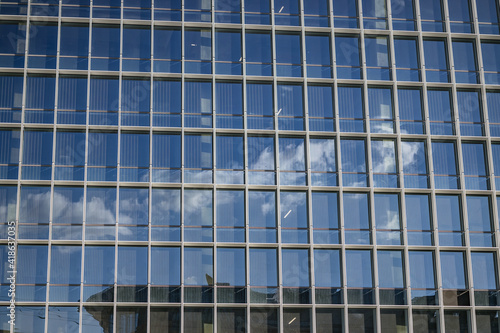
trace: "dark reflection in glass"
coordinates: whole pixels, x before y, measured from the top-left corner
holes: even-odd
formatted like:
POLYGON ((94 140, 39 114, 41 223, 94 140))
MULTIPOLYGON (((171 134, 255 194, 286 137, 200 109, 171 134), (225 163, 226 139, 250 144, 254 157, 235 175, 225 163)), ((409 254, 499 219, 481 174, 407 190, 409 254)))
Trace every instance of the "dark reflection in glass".
POLYGON ((126 332, 126 330, 131 330, 131 332, 142 333, 147 333, 147 307, 117 307, 116 314, 116 330, 122 332, 126 332))
POLYGON ((358 28, 358 9, 357 11, 358 3, 356 0, 347 0, 349 1, 341 0, 333 0, 334 25, 335 27, 344 28, 358 28))
POLYGON ((61 302, 75 302, 79 301, 80 297, 81 265, 81 258, 82 250, 81 246, 65 246, 53 245, 51 248, 50 290, 49 299, 50 301, 61 302))
POLYGON ((470 315, 469 311, 449 310, 444 313, 445 328, 447 332, 456 332, 465 333, 469 332, 470 322, 470 315))
POLYGON ((476 320, 476 324, 477 330, 479 332, 492 333, 500 330, 499 311, 482 311, 475 311, 476 320))
POLYGON ((44 332, 45 322, 45 307, 35 306, 16 306, 15 310, 16 324, 16 329, 23 332, 42 333, 44 332))
POLYGON ((273 333, 279 333, 279 317, 277 308, 256 308, 252 307, 250 310, 250 329, 252 332, 273 333))
MULTIPOLYGON (((242 75, 242 46, 241 33, 237 32, 216 30, 215 35, 215 74, 238 75, 242 75)), ((223 0, 218 0, 219 4, 223 2, 223 0)), ((234 0, 228 3, 230 4, 234 4, 234 0)))
POLYGON ((29 34, 29 40, 28 47, 29 45, 28 67, 34 68, 55 69, 56 67, 57 43, 58 28, 56 24, 45 22, 31 22, 30 27, 31 31, 36 31, 36 33, 29 34))
POLYGON ((380 316, 381 324, 381 328, 382 332, 408 332, 407 321, 407 311, 398 309, 382 309, 380 316))
POLYGON ((60 49, 59 68, 64 69, 72 69, 87 70, 88 66, 89 36, 89 25, 71 24, 66 23, 61 25, 60 32, 60 49))
POLYGON ((114 294, 113 288, 115 265, 115 246, 85 246, 85 258, 92 258, 92 260, 84 260, 84 290, 83 297, 86 302, 112 302, 114 294))
POLYGON ((117 275, 118 294, 117 292, 117 301, 122 302, 147 302, 148 248, 146 247, 118 246, 118 252, 117 275))
POLYGON ((492 252, 471 252, 471 265, 473 276, 473 281, 475 304, 477 306, 498 306, 499 302, 498 297, 498 282, 496 278, 496 255, 492 252))
MULTIPOLYGON (((7 22, 3 21, 0 25, 0 67, 7 67, 20 68, 24 67, 24 54, 26 39, 25 40, 26 30, 26 23, 22 22, 7 22), (9 38, 9 36, 19 36, 19 38, 9 38)), ((0 14, 6 14, 6 9, 10 5, 4 3, 0 9, 0 14)), ((12 6, 18 10, 26 9, 26 5, 17 4, 12 6)), ((6 91, 2 89, 1 91, 6 91)))
MULTIPOLYGON (((122 58, 121 71, 146 72, 151 72, 151 32, 149 26, 138 26, 124 25, 122 29, 122 49, 121 54, 122 58)), ((124 15, 125 17, 128 9, 124 8, 124 15)))
POLYGON ((92 306, 86 305, 83 307, 82 320, 82 333, 109 333, 113 331, 113 319, 114 315, 112 306, 92 306))
MULTIPOLYGON (((184 45, 185 73, 212 74, 211 62, 212 56, 212 49, 211 30, 186 30, 184 33, 184 45)), ((185 19, 189 21, 189 12, 185 12, 185 19)), ((189 8, 186 4, 185 9, 189 8)))
MULTIPOLYGON (((91 65, 91 69, 111 71, 118 71, 120 66, 120 27, 113 25, 92 25, 92 45, 91 52, 92 56, 91 65)), ((119 2, 117 6, 120 6, 119 2)))
POLYGON ((279 303, 278 280, 278 275, 277 254, 276 249, 255 248, 251 248, 249 253, 250 261, 250 287, 251 285, 250 300, 251 303, 279 303))
POLYGON ((3 153, 0 156, 0 179, 16 179, 18 176, 18 172, 20 144, 20 131, 13 129, 8 129, 4 130, 0 130, 0 149, 3 153))
POLYGON ((349 309, 348 313, 349 327, 349 332, 364 333, 376 333, 376 317, 375 310, 371 309, 349 309))
POLYGON ((211 303, 214 301, 213 296, 213 290, 212 286, 214 285, 213 272, 213 248, 184 248, 184 283, 185 287, 184 294, 184 302, 203 303, 211 303))
POLYGON ((180 302, 181 290, 180 292, 181 278, 181 253, 179 247, 151 247, 151 275, 150 279, 151 287, 151 291, 150 302, 180 302))
POLYGON ((412 291, 412 304, 419 305, 434 305, 438 304, 438 298, 435 288, 436 290, 434 267, 434 253, 430 251, 410 251, 409 254, 410 278, 409 285, 411 285, 412 291))
POLYGON ((195 307, 191 308, 186 306, 184 309, 184 332, 186 333, 190 332, 194 333, 198 333, 213 332, 213 308, 205 308, 195 307))
POLYGON ((245 248, 217 248, 217 302, 226 303, 246 303, 246 285, 245 252, 245 248))
POLYGON ((402 305, 406 304, 406 296, 404 276, 403 269, 404 271, 402 252, 400 251, 377 251, 379 281, 379 288, 380 304, 397 305, 402 305))
POLYGON ((314 273, 315 279, 315 291, 316 303, 321 304, 339 304, 343 303, 342 294, 340 251, 338 250, 326 250, 314 249, 314 265, 315 269, 314 273))
POLYGON ((283 330, 287 332, 310 332, 312 328, 311 326, 312 322, 311 317, 311 309, 291 308, 283 308, 283 326, 284 324, 283 330))
POLYGON ((246 332, 246 308, 223 308, 219 307, 217 311, 217 331, 223 333, 242 333, 246 332))
POLYGON ((339 333, 343 332, 343 309, 330 309, 316 308, 316 332, 321 333, 339 333))
POLYGON ((165 332, 166 329, 169 332, 180 332, 180 321, 181 319, 180 308, 176 307, 150 307, 150 333, 158 333, 165 332))
POLYGON ((439 310, 412 310, 413 322, 413 329, 414 333, 438 333, 440 324, 439 321, 439 310))
POLYGON ((374 304, 375 300, 375 297, 373 293, 372 254, 370 250, 346 250, 346 280, 348 296, 348 302, 351 304, 374 304))
POLYGON ((50 306, 48 313, 48 329, 52 332, 68 332, 75 333, 79 331, 79 307, 68 307, 54 306, 50 306))

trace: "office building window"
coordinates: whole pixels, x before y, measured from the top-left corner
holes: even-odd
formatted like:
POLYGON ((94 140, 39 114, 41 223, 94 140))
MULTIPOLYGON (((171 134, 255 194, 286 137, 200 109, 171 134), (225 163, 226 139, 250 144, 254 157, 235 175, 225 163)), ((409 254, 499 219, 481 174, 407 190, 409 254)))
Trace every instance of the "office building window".
POLYGON ((351 36, 347 35, 345 36, 339 35, 341 36, 335 36, 335 42, 337 74, 337 79, 362 79, 361 60, 359 40, 359 36, 351 36))
MULTIPOLYGON (((173 29, 167 29, 159 27, 154 28, 154 44, 153 57, 154 55, 153 70, 156 72, 177 73, 181 73, 181 53, 182 49, 181 44, 181 30, 173 29)), ((156 2, 155 5, 155 11, 163 14, 164 13, 162 9, 158 9, 156 2)))
POLYGON ((425 39, 423 42, 424 53, 426 72, 426 78, 427 82, 450 82, 449 73, 449 66, 447 58, 447 51, 446 44, 445 40, 433 39, 425 39))
POLYGON ((452 109, 451 98, 449 90, 428 90, 427 92, 429 117, 431 134, 436 135, 454 135, 454 117, 452 109))
POLYGON ((338 86, 338 100, 339 114, 340 132, 365 132, 365 118, 363 98, 363 89, 359 86, 338 86))
POLYGON ((246 53, 246 75, 257 76, 271 76, 273 72, 272 45, 270 33, 260 32, 254 32, 253 31, 245 33, 246 53))
POLYGON ((401 146, 403 167, 404 181, 405 187, 410 188, 428 188, 428 173, 426 151, 426 144, 422 141, 401 141, 401 146))
POLYGON ((484 135, 484 128, 482 112, 482 105, 480 102, 480 96, 478 91, 458 90, 457 93, 457 103, 460 121, 460 134, 464 136, 480 136, 484 135))
MULTIPOLYGON (((391 80, 392 76, 390 67, 389 48, 389 41, 387 37, 364 37, 365 46, 366 66, 367 80, 391 80)), ((365 3, 366 1, 362 2, 365 3)))
POLYGON ((456 195, 436 195, 437 226, 439 230, 439 244, 442 246, 462 246, 465 242, 463 228, 460 196, 456 195))
POLYGON ((403 30, 412 31, 416 30, 417 22, 416 23, 415 7, 414 9, 415 4, 413 0, 407 0, 401 1, 395 0, 391 0, 392 24, 394 30, 403 30))
POLYGON ((418 52, 417 43, 417 39, 403 39, 399 38, 394 40, 394 46, 396 69, 396 73, 398 81, 420 81, 420 70, 418 52))
POLYGON ((468 0, 461 0, 454 2, 452 6, 448 6, 450 23, 450 28, 452 33, 469 33, 473 32, 472 21, 471 12, 470 14, 471 5, 468 0))
POLYGON ((445 31, 443 13, 443 6, 441 0, 421 0, 420 3, 420 7, 422 31, 442 32, 445 31))
POLYGON ((398 88, 398 100, 400 123, 400 130, 401 134, 425 134, 425 123, 422 104, 422 95, 421 90, 417 89, 403 88, 398 88))
POLYGON ((476 63, 475 46, 474 42, 460 41, 455 40, 452 42, 455 76, 455 81, 458 83, 470 83, 472 84, 479 83, 479 80, 476 63))
POLYGON ((435 189, 456 189, 460 188, 460 180, 458 172, 456 153, 456 146, 454 142, 450 142, 432 141, 432 151, 434 174, 435 189))
POLYGON ((483 64, 485 84, 499 84, 500 80, 500 64, 499 60, 500 50, 500 43, 497 43, 485 41, 481 42, 481 46, 483 57, 483 64))
POLYGON ((406 215, 407 235, 408 245, 417 246, 429 246, 433 244, 433 235, 431 223, 431 209, 429 201, 429 196, 426 194, 405 194, 406 210, 406 215))
POLYGON ((486 96, 487 102, 486 102, 488 110, 488 115, 490 126, 490 135, 496 137, 500 137, 500 92, 496 91, 487 91, 486 96))
POLYGON ((498 13, 498 6, 495 0, 476 0, 476 7, 479 24, 479 32, 482 34, 499 34, 500 32, 499 28, 498 13))
POLYGON ((326 35, 314 35, 308 34, 306 37, 306 51, 307 73, 308 78, 332 78, 333 76, 331 62, 331 52, 330 37, 326 35))
POLYGON ((485 161, 485 156, 484 145, 481 143, 462 143, 462 153, 464 170, 465 188, 475 190, 485 190, 489 189, 489 175, 485 161))

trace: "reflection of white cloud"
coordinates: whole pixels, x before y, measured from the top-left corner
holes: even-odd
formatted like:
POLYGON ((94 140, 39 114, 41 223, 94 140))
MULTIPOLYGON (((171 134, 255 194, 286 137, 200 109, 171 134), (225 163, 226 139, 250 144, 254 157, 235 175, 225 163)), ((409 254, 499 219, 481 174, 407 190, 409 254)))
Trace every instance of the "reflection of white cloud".
MULTIPOLYGON (((87 207, 86 211, 87 213, 86 218, 86 222, 92 224, 115 224, 115 214, 114 209, 107 208, 103 199, 99 197, 91 197, 87 199, 87 207)), ((108 206, 114 207, 113 202, 108 206)))
POLYGON ((185 170, 184 173, 184 181, 187 183, 195 183, 197 184, 212 183, 212 170, 185 170))
POLYGON ((373 164, 372 168, 374 173, 392 173, 396 172, 396 166, 394 146, 394 142, 385 140, 386 141, 372 141, 372 158, 373 164))
POLYGON ((311 168, 315 171, 329 171, 333 172, 337 170, 335 170, 335 140, 316 140, 312 139, 314 140, 310 140, 310 148, 311 168))
POLYGON ((374 133, 381 133, 390 134, 394 133, 393 125, 392 122, 377 122, 371 121, 370 124, 371 132, 374 133))
POLYGON ((403 168, 406 170, 410 169, 411 170, 417 170, 417 164, 419 163, 417 160, 419 153, 420 155, 420 151, 421 143, 419 142, 402 142, 401 144, 403 164, 403 168))
POLYGON ((22 193, 21 194, 20 221, 23 222, 29 222, 44 223, 49 222, 50 200, 50 188, 41 188, 39 189, 21 189, 22 193))
POLYGON ((184 219, 186 224, 191 225, 212 225, 212 190, 186 190, 184 197, 184 219))
POLYGON ((254 161, 250 163, 249 168, 253 170, 267 170, 274 169, 274 151, 273 147, 269 146, 263 149, 258 156, 254 161))
POLYGON ((120 191, 119 224, 148 224, 148 189, 121 189, 120 191))
POLYGON ((379 214, 383 217, 377 221, 377 229, 400 229, 399 216, 398 211, 387 210, 381 214, 379 214))
POLYGON ((53 221, 62 222, 72 222, 81 223, 83 218, 83 191, 81 196, 77 202, 73 202, 67 197, 55 190, 54 192, 53 205, 53 221))
POLYGON ((304 145, 303 141, 298 145, 293 144, 295 143, 291 143, 280 145, 280 170, 305 170, 304 149, 304 145))

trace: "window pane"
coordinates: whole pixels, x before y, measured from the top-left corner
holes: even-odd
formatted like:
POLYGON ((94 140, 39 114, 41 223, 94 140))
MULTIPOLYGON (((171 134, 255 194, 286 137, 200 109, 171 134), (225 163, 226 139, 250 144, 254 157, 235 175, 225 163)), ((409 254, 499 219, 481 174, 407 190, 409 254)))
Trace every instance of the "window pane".
POLYGON ((410 277, 410 283, 412 288, 419 289, 435 289, 434 264, 434 259, 433 252, 427 251, 409 251, 410 277))
POLYGON ((194 170, 185 170, 185 182, 192 183, 211 183, 212 181, 212 157, 212 139, 211 135, 184 135, 184 167, 190 169, 196 169, 194 170))
POLYGON ((398 186, 398 180, 396 162, 395 142, 391 140, 375 140, 371 142, 372 152, 372 158, 373 180, 375 187, 390 187, 394 188, 398 186))
POLYGON ((306 185, 306 172, 304 145, 304 138, 297 138, 279 137, 279 152, 280 174, 280 181, 282 185, 306 185))
POLYGON ((210 248, 184 248, 184 285, 205 286, 213 285, 213 250, 210 248))
POLYGON ((97 132, 89 132, 88 137, 87 180, 92 181, 116 181, 117 174, 116 170, 117 164, 117 157, 118 137, 117 133, 97 132))
POLYGON ((154 80, 153 85, 153 126, 168 127, 181 127, 181 81, 159 80, 154 80))
POLYGON ((120 26, 104 25, 93 25, 92 30, 92 63, 91 68, 97 70, 119 71, 120 60, 119 62, 120 55, 120 26))
POLYGON ((440 32, 444 31, 443 22, 443 12, 441 0, 420 0, 420 9, 422 21, 422 31, 433 31, 440 32))
POLYGON ((319 288, 332 287, 340 287, 343 285, 341 284, 340 251, 338 250, 323 250, 315 249, 314 254, 315 280, 315 287, 319 288))
POLYGON ((212 241, 213 237, 212 233, 213 217, 213 195, 211 190, 198 190, 190 189, 184 191, 184 225, 188 227, 184 229, 186 241, 212 241))
POLYGON ((278 117, 278 128, 281 130, 304 130, 304 109, 302 93, 303 95, 303 87, 300 85, 288 85, 280 84, 277 86, 278 110, 276 114, 278 117))
POLYGON ((403 172, 405 175, 404 182, 405 180, 405 187, 410 188, 428 188, 426 153, 425 142, 415 142, 403 141, 401 144, 403 167, 403 172))
POLYGON ((216 126, 219 128, 243 128, 243 108, 242 84, 238 83, 222 82, 216 82, 215 88, 216 92, 216 104, 217 122, 216 126))
MULTIPOLYGON (((424 46, 424 52, 426 71, 426 78, 428 82, 449 82, 448 64, 447 57, 447 53, 445 41, 441 40, 424 40, 423 44, 424 46)), ((435 3, 438 1, 433 1, 431 2, 435 3)))
POLYGON ((389 88, 382 88, 368 87, 368 102, 371 121, 370 124, 370 129, 372 133, 393 133, 394 131, 392 99, 392 90, 389 88))
POLYGON ((425 134, 424 125, 421 90, 417 89, 408 89, 398 88, 398 102, 399 106, 400 128, 401 134, 425 134))
POLYGON ((472 32, 471 22, 470 5, 468 0, 461 0, 454 2, 453 6, 448 7, 449 11, 451 32, 462 33, 468 33, 472 32))
POLYGON ((312 216, 314 232, 313 238, 315 243, 320 244, 322 243, 327 244, 337 244, 339 241, 339 232, 335 229, 339 229, 338 196, 337 192, 312 192, 312 216))
POLYGON ((337 186, 336 171, 336 159, 335 152, 336 148, 334 139, 324 139, 310 138, 309 142, 310 146, 309 149, 311 158, 310 165, 312 173, 311 174, 311 181, 313 186, 337 186))
POLYGON ((416 24, 415 15, 414 0, 405 0, 401 1, 397 0, 391 0, 391 9, 393 22, 392 22, 394 30, 408 30, 412 31, 415 30, 416 24))
POLYGON ((358 28, 357 11, 357 0, 350 0, 346 1, 342 0, 333 0, 333 10, 335 17, 335 21, 334 25, 337 27, 348 28, 358 28))
POLYGON ((346 244, 370 244, 370 225, 368 201, 368 195, 364 193, 350 193, 344 192, 343 196, 344 214, 345 240, 346 244))
POLYGON ((437 221, 439 230, 440 231, 439 236, 440 245, 445 246, 463 246, 463 237, 462 233, 463 229, 462 224, 462 218, 460 200, 460 196, 444 195, 438 195, 436 199, 437 221))
POLYGON ((61 331, 74 333, 78 332, 79 328, 79 307, 58 307, 50 306, 48 314, 48 330, 55 332, 61 331))
POLYGON ((350 86, 338 86, 338 100, 340 127, 340 131, 345 132, 365 132, 364 119, 363 96, 362 87, 350 86))
POLYGON ((216 209, 217 215, 216 219, 217 229, 217 241, 222 242, 244 242, 245 238, 245 228, 244 191, 240 190, 217 190, 216 195, 216 199, 217 205, 216 209))
POLYGON ((371 251, 367 250, 346 250, 346 260, 347 288, 373 288, 372 271, 371 251))
MULTIPOLYGON (((389 66, 389 52, 388 37, 365 37, 364 41, 365 41, 366 68, 367 72, 367 79, 372 80, 391 80, 391 72, 389 66)), ((364 5, 367 1, 366 0, 362 2, 364 5)))
POLYGON ((218 265, 217 272, 218 286, 245 286, 245 249, 241 248, 217 248, 217 259, 218 265))
POLYGON ((211 62, 212 56, 212 51, 211 30, 186 30, 184 33, 184 56, 186 61, 185 66, 185 70, 187 73, 212 74, 211 62))
POLYGON ((97 224, 110 224, 114 225, 116 221, 116 188, 90 187, 87 188, 86 209, 86 223, 97 224))
POLYGON ((217 145, 216 149, 217 155, 217 168, 219 169, 216 174, 218 183, 227 184, 244 184, 244 174, 242 170, 244 169, 244 150, 243 137, 237 136, 227 136, 217 135, 217 145))
POLYGON ((49 76, 39 76, 29 75, 26 80, 26 86, 25 117, 24 121, 30 123, 42 123, 49 124, 54 122, 55 92, 55 84, 56 82, 55 77, 49 76))
POLYGON ((486 84, 500 84, 500 63, 499 59, 500 53, 500 43, 492 43, 482 42, 481 45, 483 55, 489 55, 487 56, 483 56, 483 63, 485 74, 484 78, 486 84))
POLYGON ((485 162, 485 156, 484 147, 482 143, 462 143, 463 164, 464 168, 465 180, 465 185, 466 189, 478 189, 485 190, 489 189, 489 184, 488 180, 486 167, 485 162))
POLYGON ((377 232, 377 245, 401 245, 401 231, 399 205, 399 196, 396 194, 388 194, 376 193, 374 196, 375 215, 374 219, 377 232))
POLYGON ((431 219, 430 215, 429 196, 424 194, 423 195, 413 194, 405 194, 406 212, 406 219, 408 232, 407 236, 409 245, 432 245, 431 219))
POLYGON ((178 183, 180 182, 181 154, 181 136, 177 134, 155 134, 153 136, 153 142, 152 146, 153 150, 152 157, 152 161, 153 171, 152 178, 154 182, 161 182, 178 183))
POLYGON ((149 181, 149 134, 129 133, 122 133, 121 134, 120 168, 121 166, 120 175, 120 181, 145 182, 149 181))
MULTIPOLYGON (((362 75, 360 65, 361 60, 360 55, 360 51, 359 38, 356 36, 336 36, 335 39, 336 59, 337 71, 337 77, 340 79, 361 79, 362 75)), ((338 0, 334 1, 337 2, 341 2, 338 0)))
MULTIPOLYGON (((123 25, 122 32, 123 37, 122 42, 122 71, 147 72, 151 71, 150 57, 151 59, 151 34, 150 27, 140 26, 135 26, 123 25)), ((124 9, 124 16, 127 16, 127 9, 124 9)))
POLYGON ((307 287, 310 285, 309 276, 309 251, 304 249, 283 249, 282 252, 282 270, 283 286, 286 287, 307 287))
POLYGON ((495 0, 476 0, 477 13, 479 24, 479 32, 483 34, 499 34, 498 19, 498 6, 495 0))
POLYGON ((122 79, 121 114, 121 124, 125 126, 149 126, 150 122, 149 116, 150 112, 150 99, 151 91, 150 80, 126 79, 122 79))
MULTIPOLYGON (((479 82, 478 79, 478 74, 476 73, 477 67, 476 65, 475 44, 471 42, 453 41, 453 52, 455 75, 455 79, 457 83, 470 83, 474 84, 479 82)), ((464 1, 462 0, 457 2, 464 1)))
POLYGON ((308 225, 307 202, 307 196, 306 192, 280 192, 280 212, 282 231, 282 243, 308 243, 308 233, 307 229, 308 225))
POLYGON ((22 179, 47 180, 51 180, 52 149, 53 133, 48 131, 24 131, 23 163, 22 174, 22 179))
POLYGON ((242 67, 241 63, 242 59, 242 54, 241 35, 239 32, 221 31, 215 31, 215 70, 216 74, 237 75, 241 75, 242 71, 242 67))
POLYGON ((275 192, 267 191, 269 192, 259 191, 248 191, 248 209, 249 219, 248 223, 250 228, 249 233, 249 241, 253 243, 276 243, 276 203, 275 192))
POLYGON ((313 78, 332 78, 333 73, 331 67, 331 54, 330 37, 321 35, 306 35, 306 56, 307 66, 307 76, 313 78))
MULTIPOLYGON (((167 29, 156 27, 154 31, 154 72, 180 73, 181 69, 181 30, 171 29, 167 29)), ((160 5, 157 0, 155 6, 155 10, 160 5)))
POLYGON ((3 122, 9 122, 20 123, 21 121, 22 96, 23 94, 23 76, 6 75, 2 75, 0 78, 0 109, 0 120, 3 122))
MULTIPOLYGON (((419 63, 418 59, 417 40, 413 39, 399 39, 394 39, 395 56, 395 60, 397 69, 397 77, 398 81, 420 81, 419 63)), ((396 0, 392 0, 393 2, 396 0)), ((409 1, 411 4, 411 0, 409 1)))
POLYGON ((497 286, 496 272, 495 257, 494 253, 490 252, 472 252, 471 254, 473 279, 474 289, 479 290, 483 289, 496 290, 497 286))
POLYGON ((276 34, 275 39, 276 59, 277 67, 276 65, 277 76, 298 77, 302 77, 302 71, 301 40, 300 35, 296 35, 276 34))
POLYGON ((442 284, 444 289, 466 289, 467 287, 465 274, 464 259, 464 254, 461 252, 440 252, 441 260, 442 284))
POLYGON ((309 129, 311 131, 320 131, 333 132, 335 127, 334 122, 333 91, 331 86, 308 85, 307 91, 308 95, 309 129))
POLYGON ((381 288, 404 288, 403 267, 403 262, 402 255, 401 251, 378 251, 377 254, 378 264, 379 280, 379 284, 381 288))
POLYGON ((113 284, 114 280, 115 252, 115 248, 111 246, 85 246, 85 258, 92 258, 92 260, 85 260, 84 275, 84 283, 89 285, 94 284, 102 285, 105 284, 113 284))
POLYGON ((148 257, 148 251, 147 247, 118 246, 118 251, 117 284, 128 285, 147 285, 148 257))
POLYGON ((180 279, 180 247, 151 247, 151 285, 168 286, 177 286, 181 284, 180 279))
POLYGON ((456 160, 455 142, 432 142, 432 150, 434 173, 435 187, 439 189, 456 189, 460 188, 456 160))
POLYGON ((90 86, 90 91, 89 110, 90 108, 89 121, 89 125, 118 125, 118 109, 119 83, 117 78, 103 78, 91 77, 90 86))
POLYGON ((83 125, 86 124, 87 93, 87 77, 61 76, 59 78, 58 105, 57 122, 60 124, 79 124, 83 125))
POLYGON ((353 140, 341 139, 341 155, 344 186, 361 187, 367 186, 366 163, 366 148, 364 140, 353 140))
POLYGON ((488 116, 490 124, 490 136, 500 137, 500 93, 491 91, 486 93, 487 104, 488 110, 488 116))
POLYGON ((278 282, 277 281, 278 277, 277 268, 277 264, 276 249, 270 249, 250 248, 250 286, 277 286, 278 282))
POLYGON ((249 168, 248 180, 249 184, 275 185, 275 160, 274 141, 274 137, 252 137, 247 137, 248 159, 248 170, 249 168))
POLYGON ((55 223, 70 223, 81 224, 83 220, 83 196, 84 192, 83 187, 72 187, 56 186, 54 188, 52 222, 55 223))

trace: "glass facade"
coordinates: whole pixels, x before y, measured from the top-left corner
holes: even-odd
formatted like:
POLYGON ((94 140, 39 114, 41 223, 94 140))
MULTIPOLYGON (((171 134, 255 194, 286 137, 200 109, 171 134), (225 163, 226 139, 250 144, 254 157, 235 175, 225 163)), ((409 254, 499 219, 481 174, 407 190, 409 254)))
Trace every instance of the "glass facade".
POLYGON ((0 290, 0 332, 42 332, 120 333, 137 332, 230 333, 234 332, 479 333, 499 332, 500 282, 500 32, 498 0, 49 0, 0 1, 0 290), (14 326, 9 325, 10 270, 16 269, 14 326))

